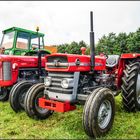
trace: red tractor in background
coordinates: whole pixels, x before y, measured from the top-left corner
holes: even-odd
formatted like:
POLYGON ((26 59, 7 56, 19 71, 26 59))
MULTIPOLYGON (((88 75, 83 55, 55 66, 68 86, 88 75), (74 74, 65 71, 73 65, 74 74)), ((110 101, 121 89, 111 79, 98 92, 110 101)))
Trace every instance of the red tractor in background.
MULTIPOLYGON (((25 96, 24 101, 24 108, 29 117, 35 118, 44 119, 52 115, 54 111, 59 112, 66 112, 71 111, 76 109, 76 104, 84 104, 83 115, 83 126, 86 134, 91 137, 99 137, 105 135, 111 128, 113 124, 115 112, 115 103, 114 96, 115 96, 122 91, 122 100, 125 110, 131 112, 140 111, 140 54, 122 54, 121 56, 117 55, 109 55, 95 56, 94 34, 93 29, 93 14, 91 11, 91 21, 90 44, 90 55, 60 54, 58 53, 46 56, 46 61, 45 68, 49 75, 44 78, 44 83, 35 84, 29 88, 25 96), (37 112, 36 104, 41 108, 37 112)), ((12 90, 18 90, 18 85, 12 90)))
POLYGON ((0 49, 4 47, 4 54, 0 54, 0 101, 7 101, 10 93, 10 104, 13 109, 17 112, 23 108, 23 103, 25 94, 29 87, 36 83, 41 82, 43 76, 47 76, 47 72, 45 69, 45 59, 44 55, 50 54, 50 51, 45 50, 44 47, 44 34, 43 34, 39 32, 39 28, 37 28, 37 32, 15 27, 11 28, 3 31, 4 34, 2 40, 0 49), (18 86, 17 90, 21 89, 21 91, 18 95, 15 90, 16 95, 11 94, 14 89, 17 85, 18 86))

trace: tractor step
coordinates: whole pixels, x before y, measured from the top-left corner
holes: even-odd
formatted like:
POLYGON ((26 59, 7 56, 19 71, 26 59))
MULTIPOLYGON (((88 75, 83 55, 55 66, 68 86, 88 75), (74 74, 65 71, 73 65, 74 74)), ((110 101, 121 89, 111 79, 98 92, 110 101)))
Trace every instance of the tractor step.
POLYGON ((50 110, 52 110, 58 112, 66 112, 71 111, 76 109, 76 106, 72 105, 68 102, 61 102, 50 100, 48 100, 44 98, 39 98, 39 107, 44 108, 50 110))

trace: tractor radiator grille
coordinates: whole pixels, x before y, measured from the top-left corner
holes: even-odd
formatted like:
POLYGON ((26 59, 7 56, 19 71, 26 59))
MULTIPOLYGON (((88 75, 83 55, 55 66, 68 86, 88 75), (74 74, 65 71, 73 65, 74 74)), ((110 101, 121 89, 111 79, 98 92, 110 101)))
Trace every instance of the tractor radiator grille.
POLYGON ((3 77, 2 74, 3 76, 2 69, 2 62, 0 62, 0 79, 1 81, 3 77))
POLYGON ((67 68, 68 66, 68 61, 66 56, 48 56, 47 61, 48 61, 47 64, 48 68, 67 68))
POLYGON ((49 91, 52 92, 64 94, 72 94, 73 90, 73 86, 72 88, 65 89, 61 87, 61 82, 63 78, 74 78, 74 73, 64 73, 60 72, 62 73, 58 72, 54 73, 56 72, 50 72, 49 71, 48 76, 52 78, 52 83, 50 87, 48 87, 49 91))
POLYGON ((3 68, 3 79, 4 81, 11 80, 11 62, 3 62, 2 66, 3 68))

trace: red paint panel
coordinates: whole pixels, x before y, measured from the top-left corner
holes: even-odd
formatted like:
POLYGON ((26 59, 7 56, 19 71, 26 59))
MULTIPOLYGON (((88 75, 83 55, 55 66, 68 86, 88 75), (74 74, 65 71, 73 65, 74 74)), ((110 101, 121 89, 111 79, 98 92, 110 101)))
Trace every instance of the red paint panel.
MULTIPOLYGON (((7 55, 0 55, 0 86, 2 87, 7 86, 11 86, 16 83, 18 77, 19 69, 22 68, 37 68, 38 66, 38 57, 36 56, 16 56, 8 55, 8 58, 7 55), (11 71, 12 71, 11 75, 12 79, 8 81, 3 81, 2 78, 3 77, 2 74, 2 62, 10 62, 13 64, 11 65, 16 64, 16 69, 13 69, 13 66, 12 69, 11 71)), ((45 57, 42 57, 42 67, 45 67, 45 57)))
MULTIPOLYGON (((26 68, 33 67, 37 67, 38 65, 38 57, 36 56, 15 56, 9 55, 7 58, 7 55, 1 55, 0 57, 0 61, 9 61, 13 63, 17 63, 19 68, 22 67, 23 68, 28 67, 26 68)), ((45 67, 45 59, 46 58, 42 57, 42 67, 45 67)))
POLYGON ((11 86, 13 85, 13 81, 12 80, 6 81, 0 80, 0 87, 4 87, 11 86))
POLYGON ((140 57, 140 54, 134 53, 130 53, 126 54, 122 54, 121 56, 121 59, 127 59, 125 58, 130 59, 140 57))
MULTIPOLYGON (((89 71, 91 70, 90 63, 90 56, 86 55, 82 55, 68 54, 63 54, 57 53, 59 54, 54 54, 46 56, 46 62, 48 62, 47 59, 48 57, 53 56, 57 56, 61 57, 59 56, 65 57, 63 56, 67 57, 68 62, 69 66, 66 68, 61 68, 57 67, 55 68, 51 68, 47 67, 47 64, 45 67, 46 70, 48 71, 69 72, 84 71, 89 71), (76 65, 78 66, 74 65, 72 65, 70 64, 75 64, 77 58, 78 59, 79 59, 81 64, 85 64, 83 65, 78 65, 80 66, 76 65)), ((97 56, 95 58, 95 68, 93 69, 98 70, 105 70, 106 68, 106 61, 105 57, 97 56)))
POLYGON ((101 71, 106 69, 106 59, 104 57, 100 57, 96 56, 95 59, 95 65, 94 70, 98 70, 101 71))

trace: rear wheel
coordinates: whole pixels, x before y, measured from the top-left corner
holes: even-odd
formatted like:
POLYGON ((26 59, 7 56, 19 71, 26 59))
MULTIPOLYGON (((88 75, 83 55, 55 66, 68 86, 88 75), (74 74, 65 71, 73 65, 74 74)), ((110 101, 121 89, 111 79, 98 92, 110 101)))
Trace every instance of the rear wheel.
POLYGON ((111 128, 113 124, 115 112, 115 103, 114 96, 111 90, 110 90, 106 88, 97 88, 91 93, 87 99, 84 107, 83 116, 83 126, 85 131, 88 136, 96 138, 97 137, 104 136, 111 128))
POLYGON ((122 89, 122 99, 123 105, 125 110, 129 112, 136 112, 138 109, 140 112, 140 63, 134 60, 135 61, 129 61, 128 65, 127 63, 126 65, 126 69, 124 71, 124 76, 122 78, 123 83, 121 87, 122 89))
POLYGON ((40 107, 39 108, 38 101, 39 98, 44 96, 44 91, 45 87, 43 83, 41 83, 39 84, 33 85, 28 91, 25 97, 24 103, 25 107, 25 110, 28 116, 34 118, 41 119, 45 119, 51 115, 52 115, 53 111, 46 109, 44 109, 40 107))
POLYGON ((9 96, 10 105, 15 112, 18 112, 22 110, 23 108, 24 110, 24 99, 26 94, 28 90, 32 85, 32 84, 31 82, 23 81, 21 82, 20 82, 14 85, 10 92, 10 98, 9 96))
POLYGON ((9 97, 9 90, 5 87, 0 87, 0 101, 7 101, 9 97))

